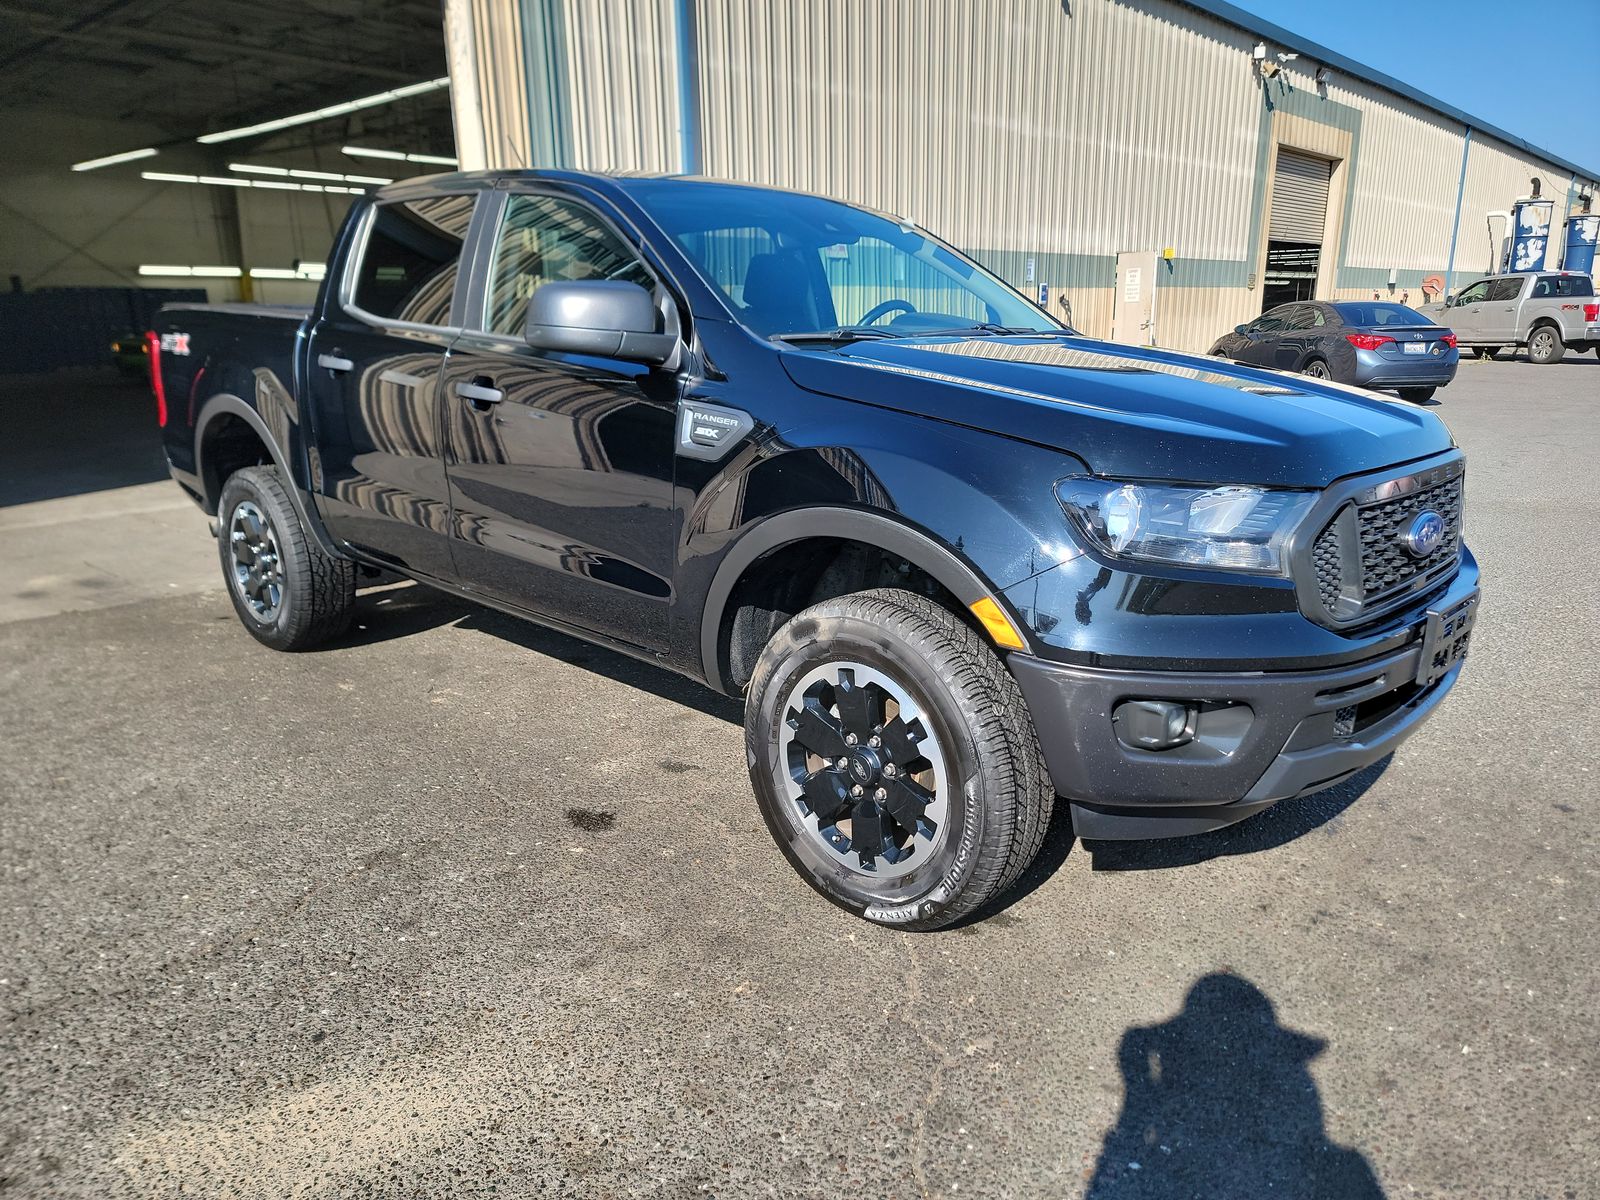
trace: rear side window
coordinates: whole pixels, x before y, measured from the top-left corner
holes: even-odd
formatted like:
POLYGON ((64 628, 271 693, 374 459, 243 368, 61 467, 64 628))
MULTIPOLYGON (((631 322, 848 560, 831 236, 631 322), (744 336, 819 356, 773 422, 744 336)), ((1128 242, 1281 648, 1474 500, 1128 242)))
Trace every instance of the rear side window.
POLYGON ((508 198, 498 235, 489 286, 488 331, 516 336, 523 331, 529 299, 537 288, 548 282, 583 280, 623 280, 653 291, 657 283, 630 245, 604 224, 597 215, 575 202, 549 196, 516 193, 508 198))
POLYGON ((1580 275, 1542 276, 1535 288, 1534 297, 1589 297, 1595 295, 1592 281, 1588 276, 1580 275))
POLYGON ((449 195, 378 204, 355 278, 351 300, 363 313, 384 320, 434 326, 448 326, 461 254, 474 203, 473 195, 449 195))
POLYGON ((1488 302, 1498 302, 1514 300, 1520 296, 1524 285, 1524 277, 1519 276, 1496 279, 1490 281, 1486 298, 1488 302))

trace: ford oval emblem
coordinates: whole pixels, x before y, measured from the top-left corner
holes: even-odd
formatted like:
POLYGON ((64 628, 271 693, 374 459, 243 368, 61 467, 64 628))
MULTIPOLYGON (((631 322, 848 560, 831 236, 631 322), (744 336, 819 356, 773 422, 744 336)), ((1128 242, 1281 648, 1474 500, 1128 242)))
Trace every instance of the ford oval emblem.
POLYGON ((1416 558, 1426 558, 1439 548, 1445 537, 1445 522, 1440 514, 1432 510, 1425 510, 1417 515, 1400 540, 1405 549, 1416 558))

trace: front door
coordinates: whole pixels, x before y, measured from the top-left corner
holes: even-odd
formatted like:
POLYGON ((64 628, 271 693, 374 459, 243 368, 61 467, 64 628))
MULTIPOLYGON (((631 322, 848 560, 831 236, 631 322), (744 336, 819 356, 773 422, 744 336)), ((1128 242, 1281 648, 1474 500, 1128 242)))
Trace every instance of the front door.
POLYGON ((1112 340, 1139 346, 1155 345, 1156 328, 1155 293, 1157 277, 1157 256, 1155 251, 1118 253, 1113 313, 1112 340))
POLYGON ((1468 343, 1482 342, 1486 332, 1486 307, 1489 288, 1493 280, 1481 280, 1463 289, 1456 297, 1444 315, 1446 319, 1442 322, 1452 329, 1460 342, 1468 343))
POLYGON ((347 293, 335 299, 311 334, 306 392, 316 433, 317 453, 312 472, 319 506, 330 535, 368 555, 415 573, 449 577, 452 561, 448 535, 449 498, 444 465, 439 387, 445 352, 455 336, 451 313, 463 242, 473 212, 474 193, 376 204, 355 253, 360 256, 347 293))
POLYGON ((627 241, 592 207, 563 195, 530 192, 507 195, 491 254, 483 314, 473 314, 446 359, 443 381, 457 574, 464 583, 508 603, 645 649, 666 645, 675 539, 672 491, 677 382, 659 372, 619 360, 535 351, 522 339, 528 299, 537 287, 551 281, 601 278, 631 281, 659 294, 658 283, 627 241))
POLYGON ((1254 365, 1273 366, 1276 360, 1278 340, 1284 329, 1287 309, 1281 307, 1258 318, 1246 325, 1244 335, 1246 342, 1233 356, 1237 361, 1254 365))
POLYGON ((1300 304, 1292 307, 1286 315, 1283 328, 1274 346, 1271 366, 1281 370, 1290 371, 1298 369, 1315 343, 1320 339, 1326 320, 1323 310, 1317 304, 1300 304))

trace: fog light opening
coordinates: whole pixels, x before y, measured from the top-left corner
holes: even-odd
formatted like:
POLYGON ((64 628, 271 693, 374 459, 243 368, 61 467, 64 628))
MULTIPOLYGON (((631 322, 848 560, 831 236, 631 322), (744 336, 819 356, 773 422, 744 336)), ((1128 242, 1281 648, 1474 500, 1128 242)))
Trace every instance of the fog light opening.
POLYGON ((1131 749, 1159 752, 1183 746, 1194 740, 1198 709, 1184 702, 1163 700, 1129 700, 1118 705, 1111 716, 1119 742, 1131 749))

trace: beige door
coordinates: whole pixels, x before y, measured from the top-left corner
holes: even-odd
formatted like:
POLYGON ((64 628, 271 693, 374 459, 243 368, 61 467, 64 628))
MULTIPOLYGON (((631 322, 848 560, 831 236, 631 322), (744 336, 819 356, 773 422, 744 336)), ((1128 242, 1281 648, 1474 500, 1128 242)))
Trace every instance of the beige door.
POLYGON ((1112 340, 1135 345, 1148 346, 1156 344, 1156 307, 1157 255, 1155 251, 1118 253, 1116 283, 1113 308, 1112 340))

